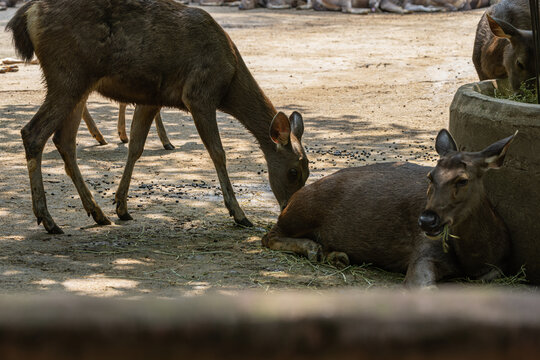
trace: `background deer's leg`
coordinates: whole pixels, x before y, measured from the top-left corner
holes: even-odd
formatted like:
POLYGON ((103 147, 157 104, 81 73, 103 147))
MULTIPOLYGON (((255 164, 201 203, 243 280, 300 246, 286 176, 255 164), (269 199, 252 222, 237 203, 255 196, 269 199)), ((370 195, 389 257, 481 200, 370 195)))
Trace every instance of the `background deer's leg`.
POLYGON ((213 162, 216 169, 224 199, 225 204, 228 209, 230 214, 238 224, 245 226, 252 226, 252 223, 248 220, 243 211, 240 207, 235 196, 226 168, 226 159, 220 137, 216 120, 216 109, 200 109, 189 104, 189 109, 192 115, 199 134, 213 162))
POLYGON ((159 111, 159 107, 137 105, 134 112, 133 120, 131 125, 128 157, 122 178, 121 180, 115 196, 116 208, 116 213, 121 220, 132 220, 132 219, 127 210, 127 196, 135 162, 139 159, 143 152, 145 143, 150 127, 155 116, 159 111))
POLYGON ((117 126, 117 129, 120 140, 124 143, 128 143, 128 138, 126 132, 126 126, 125 115, 127 104, 123 103, 119 103, 119 114, 117 126))
POLYGON ((412 12, 400 6, 395 4, 392 0, 382 0, 379 4, 379 8, 384 11, 393 13, 404 14, 408 14, 412 12))
POLYGON ((82 116, 88 129, 90 133, 96 140, 101 145, 106 145, 107 143, 100 131, 97 127, 85 104, 84 107, 83 111, 82 116))
POLYGON ((65 170, 67 174, 72 180, 78 192, 88 216, 92 215, 97 224, 104 225, 109 225, 111 222, 105 215, 93 197, 85 183, 76 160, 76 137, 82 115, 86 108, 86 99, 83 99, 75 108, 69 117, 65 118, 59 129, 55 133, 53 137, 53 141, 57 149, 64 160, 65 170))
POLYGON ((155 123, 157 132, 161 142, 163 146, 166 150, 173 150, 175 147, 171 144, 166 131, 163 124, 160 112, 158 112, 155 117, 155 123))

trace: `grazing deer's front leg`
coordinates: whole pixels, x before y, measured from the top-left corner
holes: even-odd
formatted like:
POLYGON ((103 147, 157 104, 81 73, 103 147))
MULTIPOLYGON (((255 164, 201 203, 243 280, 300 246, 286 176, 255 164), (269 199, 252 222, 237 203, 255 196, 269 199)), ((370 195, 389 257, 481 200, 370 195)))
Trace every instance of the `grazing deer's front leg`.
POLYGON ((163 146, 166 150, 172 150, 176 147, 173 146, 168 138, 166 131, 164 127, 160 113, 161 112, 158 112, 155 117, 155 123, 158 135, 163 146))
POLYGON ((310 239, 304 238, 295 238, 283 236, 277 230, 273 229, 262 238, 262 244, 270 249, 278 251, 288 251, 307 257, 310 261, 315 262, 323 261, 323 253, 321 245, 310 239))
POLYGON ((70 116, 66 118, 54 135, 52 139, 64 161, 65 169, 66 173, 72 180, 79 194, 84 207, 88 215, 92 215, 93 219, 100 225, 108 225, 111 223, 97 204, 91 193, 86 185, 82 176, 76 160, 76 137, 82 115, 86 109, 86 99, 83 99, 76 107, 70 116))
POLYGON ((142 154, 148 133, 153 120, 155 116, 159 111, 160 107, 137 105, 135 109, 130 134, 130 138, 127 163, 121 180, 115 196, 116 210, 118 217, 122 220, 132 220, 132 219, 127 210, 127 196, 135 162, 139 159, 142 154))
POLYGON ((189 103, 189 109, 192 115, 199 134, 213 162, 216 169, 224 199, 225 204, 228 209, 230 214, 238 224, 245 226, 253 226, 251 222, 249 221, 240 207, 235 196, 226 168, 226 159, 225 154, 220 137, 216 119, 216 109, 200 109, 189 103))
POLYGON ((97 127, 92 117, 89 112, 87 107, 86 104, 85 104, 82 116, 90 133, 96 140, 101 145, 106 145, 107 143, 103 136, 97 127))

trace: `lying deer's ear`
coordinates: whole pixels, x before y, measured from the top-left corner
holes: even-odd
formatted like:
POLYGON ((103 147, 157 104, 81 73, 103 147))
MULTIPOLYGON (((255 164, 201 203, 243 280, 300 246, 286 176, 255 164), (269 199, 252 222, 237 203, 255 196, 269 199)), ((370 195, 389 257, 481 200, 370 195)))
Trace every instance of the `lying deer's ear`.
POLYGON ((277 144, 283 145, 283 146, 288 144, 290 140, 291 126, 290 122, 286 115, 282 112, 278 112, 274 117, 270 126, 270 136, 273 142, 277 144))
POLYGON ((510 24, 502 20, 495 18, 491 17, 490 15, 486 15, 490 29, 495 36, 510 39, 514 36, 519 35, 519 30, 510 24))
POLYGON ((301 140, 302 134, 303 136, 304 128, 303 119, 300 113, 294 111, 289 118, 290 123, 292 132, 298 140, 301 140))
POLYGON ((506 138, 498 141, 492 144, 480 152, 480 155, 483 160, 484 164, 488 169, 491 168, 496 169, 500 168, 503 164, 507 151, 510 145, 518 132, 517 130, 513 135, 506 138))
POLYGON ((446 129, 442 129, 438 134, 435 143, 435 147, 437 152, 440 156, 444 156, 450 152, 454 152, 458 150, 455 142, 450 133, 446 129))

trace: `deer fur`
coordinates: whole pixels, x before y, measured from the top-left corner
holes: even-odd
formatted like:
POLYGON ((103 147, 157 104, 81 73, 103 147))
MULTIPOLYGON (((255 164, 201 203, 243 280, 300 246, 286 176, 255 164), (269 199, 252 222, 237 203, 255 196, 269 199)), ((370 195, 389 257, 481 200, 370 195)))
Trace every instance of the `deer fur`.
POLYGON ((174 107, 191 113, 200 136, 216 168, 226 206, 236 222, 247 226, 251 225, 237 201, 226 170, 226 160, 216 121, 216 110, 224 111, 239 120, 257 140, 267 162, 270 185, 281 207, 285 206, 292 194, 303 186, 308 176, 308 161, 301 142, 304 127, 302 117, 295 111, 289 118, 274 108, 247 68, 237 48, 223 29, 203 9, 187 7, 170 0, 33 0, 23 5, 6 26, 12 31, 16 50, 22 58, 29 61, 35 53, 40 62, 47 90, 45 100, 30 122, 21 130, 31 185, 33 207, 38 223, 42 222, 48 233, 62 233, 47 210, 41 167, 42 152, 47 139, 54 134, 53 140, 64 161, 67 174, 72 178, 86 211, 99 225, 110 223, 86 186, 76 162, 76 134, 88 95, 93 91, 119 102, 136 104, 130 137, 128 160, 116 195, 117 213, 121 219, 130 219, 127 209, 127 193, 135 162, 141 156, 150 125, 161 107, 174 107))
POLYGON ((529 5, 528 0, 504 0, 489 8, 481 18, 477 27, 472 58, 476 70, 480 80, 508 78, 511 87, 514 92, 518 91, 523 81, 535 77, 535 69, 533 53, 533 43, 529 5))
POLYGON ((449 277, 468 276, 475 278, 488 278, 505 270, 510 252, 510 238, 506 226, 487 198, 481 177, 488 169, 500 167, 513 136, 499 141, 479 152, 459 152, 452 137, 445 129, 438 134, 436 145, 440 158, 435 169, 410 163, 382 163, 341 170, 300 189, 279 216, 277 223, 262 239, 263 245, 274 250, 291 251, 307 257, 313 261, 328 261, 339 267, 355 264, 369 263, 386 270, 406 274, 405 283, 409 286, 427 287, 449 277), (442 239, 446 225, 450 235, 446 239, 442 239), (426 180, 427 173, 431 181, 426 180))

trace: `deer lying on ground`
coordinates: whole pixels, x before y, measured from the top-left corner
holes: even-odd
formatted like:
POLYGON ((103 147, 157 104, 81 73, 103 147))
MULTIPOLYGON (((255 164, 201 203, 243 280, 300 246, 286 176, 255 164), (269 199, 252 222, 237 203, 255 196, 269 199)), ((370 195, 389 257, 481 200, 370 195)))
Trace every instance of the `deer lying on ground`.
MULTIPOLYGON (((193 1, 195 2, 202 6, 231 6, 231 7, 235 6, 239 6, 242 2, 238 0, 200 0, 198 1, 193 1)), ((186 5, 190 2, 188 1, 187 0, 186 5)))
POLYGON ((282 9, 298 8, 299 9, 306 5, 303 0, 241 0, 239 6, 239 10, 249 10, 257 8, 255 7, 260 7, 277 10, 282 9))
POLYGON ((507 78, 513 91, 517 92, 523 82, 535 76, 535 69, 533 53, 533 41, 528 0, 502 0, 501 2, 488 9, 482 17, 477 28, 472 59, 480 80, 507 78))
MULTIPOLYGON (((97 127, 86 106, 85 105, 82 116, 91 135, 102 145, 106 145, 107 143, 103 136, 97 127)), ((168 138, 168 137, 159 111, 154 119, 154 120, 159 138, 163 146, 167 150, 172 150, 176 147, 173 146, 168 138)), ((127 104, 123 103, 119 103, 119 114, 117 126, 117 129, 120 140, 124 143, 128 143, 128 139, 126 131, 125 111, 126 111, 127 104)))
POLYGON ((263 245, 274 250, 290 251, 307 257, 313 261, 327 260, 337 266, 342 267, 354 263, 370 263, 390 271, 406 273, 405 283, 410 286, 432 286, 439 280, 454 276, 467 276, 487 279, 505 269, 510 250, 510 240, 507 228, 487 198, 483 186, 482 177, 486 170, 502 166, 507 150, 515 135, 499 141, 478 152, 459 152, 451 135, 443 129, 436 138, 436 149, 440 156, 437 166, 433 168, 407 163, 383 163, 341 170, 301 189, 294 195, 279 217, 276 225, 262 239, 263 245), (424 178, 428 172, 429 185, 424 178))
POLYGON ((296 0, 242 0, 240 7, 241 10, 245 10, 254 9, 257 5, 272 9, 281 9, 296 8, 300 10, 313 9, 317 11, 340 11, 345 13, 358 14, 367 14, 371 12, 382 11, 403 14, 418 12, 459 11, 474 9, 489 6, 489 0, 307 0, 307 2, 296 0))
POLYGON ((400 13, 425 12, 456 11, 462 11, 481 8, 489 6, 489 0, 386 0, 382 0, 378 6, 381 10, 389 12, 400 13))
POLYGON ((237 202, 226 168, 226 159, 216 123, 216 110, 220 109, 238 119, 256 138, 267 162, 270 185, 281 207, 285 206, 293 193, 303 186, 308 176, 308 161, 301 143, 303 119, 296 111, 289 117, 277 111, 258 85, 246 66, 237 48, 223 29, 204 10, 185 6, 170 0, 92 0, 34 0, 23 5, 6 26, 12 31, 17 52, 23 59, 30 60, 35 52, 41 64, 47 90, 45 101, 29 123, 21 130, 31 185, 33 209, 38 221, 51 233, 62 233, 48 212, 43 184, 41 165, 43 148, 48 138, 54 133, 53 140, 64 161, 67 174, 72 178, 86 211, 99 224, 111 224, 95 201, 84 181, 76 161, 76 134, 88 95, 94 91, 119 102, 136 104, 130 136, 127 164, 115 197, 118 217, 130 220, 127 210, 127 193, 135 162, 141 156, 151 123, 162 106, 174 107, 191 112, 200 136, 216 168, 226 206, 236 222, 248 226, 252 225, 237 202))

